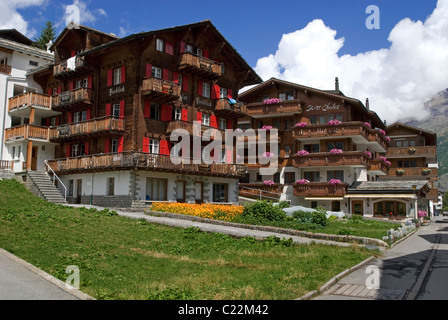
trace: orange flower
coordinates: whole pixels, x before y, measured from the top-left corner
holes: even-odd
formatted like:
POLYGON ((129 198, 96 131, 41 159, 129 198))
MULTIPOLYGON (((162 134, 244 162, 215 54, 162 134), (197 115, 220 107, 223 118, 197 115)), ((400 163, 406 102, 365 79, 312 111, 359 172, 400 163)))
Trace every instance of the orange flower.
POLYGON ((152 211, 164 212, 180 214, 188 215, 216 220, 234 221, 236 217, 242 214, 243 210, 242 206, 223 205, 213 204, 198 204, 176 203, 154 203, 151 207, 152 211))

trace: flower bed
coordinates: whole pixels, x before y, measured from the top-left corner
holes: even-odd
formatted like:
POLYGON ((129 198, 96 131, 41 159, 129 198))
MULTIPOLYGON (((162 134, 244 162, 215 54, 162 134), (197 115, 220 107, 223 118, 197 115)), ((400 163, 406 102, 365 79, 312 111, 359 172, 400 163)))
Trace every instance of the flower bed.
POLYGON ((150 208, 150 210, 158 212, 174 213, 199 217, 217 220, 230 221, 230 222, 234 221, 236 217, 241 215, 243 211, 243 206, 222 205, 212 204, 198 204, 176 203, 168 203, 163 202, 159 203, 153 203, 150 208))

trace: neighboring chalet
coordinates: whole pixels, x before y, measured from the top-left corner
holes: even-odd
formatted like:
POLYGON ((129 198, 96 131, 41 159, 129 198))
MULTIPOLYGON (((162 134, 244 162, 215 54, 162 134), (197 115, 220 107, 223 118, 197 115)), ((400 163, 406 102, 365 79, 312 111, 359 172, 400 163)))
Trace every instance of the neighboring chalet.
MULTIPOLYGON (((273 78, 240 94, 238 99, 243 102, 247 117, 238 119, 238 127, 242 129, 254 128, 259 129, 272 127, 279 130, 278 150, 268 150, 278 156, 278 172, 265 177, 259 174, 259 169, 264 166, 260 163, 250 165, 247 174, 240 184, 240 195, 247 196, 261 195, 289 201, 294 205, 300 205, 314 208, 320 206, 327 210, 373 216, 373 203, 389 199, 388 193, 397 194, 396 190, 384 184, 380 195, 371 195, 369 182, 376 184, 378 180, 389 175, 391 164, 386 156, 390 145, 390 138, 386 136, 386 126, 376 113, 370 110, 369 101, 364 104, 358 100, 345 96, 339 89, 339 83, 336 77, 335 90, 320 90, 273 78)), ((420 202, 427 204, 426 194, 432 187, 425 182, 409 185, 403 212, 410 217, 413 213, 415 195, 419 192, 424 200, 420 202)), ((402 206, 391 211, 397 216, 402 206)))
MULTIPOLYGON (((211 128, 221 130, 236 128, 237 119, 245 115, 232 103, 241 87, 260 83, 261 79, 218 31, 209 20, 198 23, 132 35, 122 38, 83 26, 65 29, 50 48, 54 53, 54 62, 29 74, 42 88, 39 97, 51 113, 39 120, 46 130, 45 147, 40 145, 26 165, 26 170, 45 170, 43 159, 34 165, 33 158, 40 159, 44 151, 48 171, 57 175, 66 188, 68 202, 107 206, 128 207, 135 201, 161 201, 234 203, 238 201, 238 179, 244 176, 247 167, 233 163, 234 155, 224 151, 210 156, 226 160, 211 164, 173 164, 170 158, 171 147, 170 135, 176 128, 193 134, 194 121, 201 121, 202 130, 211 128)), ((10 109, 14 102, 17 98, 10 99, 10 109)), ((208 143, 203 142, 201 149, 208 143)))

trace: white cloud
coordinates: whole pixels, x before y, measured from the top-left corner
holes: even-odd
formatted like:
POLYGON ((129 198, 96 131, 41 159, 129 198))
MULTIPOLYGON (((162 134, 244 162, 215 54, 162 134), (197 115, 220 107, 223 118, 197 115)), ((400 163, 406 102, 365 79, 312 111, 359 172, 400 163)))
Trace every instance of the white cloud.
POLYGON ((422 109, 423 103, 438 92, 448 87, 448 0, 439 0, 436 8, 425 22, 403 19, 391 31, 388 39, 391 43, 390 48, 365 52, 354 56, 350 55, 339 56, 338 53, 344 45, 344 38, 336 38, 336 31, 326 26, 322 20, 313 20, 304 29, 283 35, 276 52, 258 60, 255 70, 264 80, 274 77, 301 84, 322 89, 330 89, 334 87, 334 77, 339 77, 341 90, 348 96, 364 101, 365 98, 370 98, 370 107, 389 123, 409 117, 420 119, 428 115, 422 109))
POLYGON ((29 28, 29 24, 24 18, 17 10, 19 9, 23 9, 34 6, 43 6, 47 0, 13 0, 15 1, 7 0, 0 0, 0 29, 10 29, 15 28, 20 32, 31 38, 33 38, 36 34, 36 30, 29 28))

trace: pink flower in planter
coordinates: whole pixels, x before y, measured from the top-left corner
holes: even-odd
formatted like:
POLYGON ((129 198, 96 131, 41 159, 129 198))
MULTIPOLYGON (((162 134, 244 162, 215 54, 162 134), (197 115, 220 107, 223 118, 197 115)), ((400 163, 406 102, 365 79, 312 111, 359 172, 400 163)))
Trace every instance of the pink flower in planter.
POLYGON ((306 184, 310 183, 310 181, 306 179, 300 179, 302 180, 297 180, 296 183, 302 185, 306 185, 306 184))
POLYGON ((368 127, 371 128, 371 124, 367 122, 363 123, 368 127))
POLYGON ((283 101, 277 98, 273 98, 271 99, 264 100, 264 102, 262 103, 267 104, 276 104, 281 102, 283 101))
POLYGON ((309 152, 305 150, 300 150, 302 151, 298 151, 297 154, 299 156, 308 156, 309 154, 309 152))
POLYGON ((390 137, 385 137, 386 141, 389 142, 391 141, 390 137))
POLYGON ((300 123, 296 123, 295 126, 296 127, 301 127, 301 128, 309 126, 308 125, 308 124, 304 122, 298 122, 300 123))
POLYGON ((384 162, 388 161, 387 160, 386 157, 382 156, 380 156, 379 159, 384 162))
POLYGON ((275 156, 274 153, 269 152, 265 152, 264 154, 263 152, 263 157, 268 158, 270 158, 275 156))
POLYGON ((380 129, 379 131, 381 134, 385 136, 386 134, 384 130, 380 129))
POLYGON ((268 131, 272 129, 274 127, 270 126, 264 125, 266 126, 264 126, 260 129, 268 131))
POLYGON ((419 210, 418 213, 418 217, 420 218, 424 217, 428 215, 426 211, 419 210))
POLYGON ((264 180, 264 185, 269 186, 271 186, 275 184, 272 180, 266 180, 265 182, 264 180))
POLYGON ((335 186, 338 185, 342 183, 342 181, 338 179, 332 179, 329 181, 329 185, 330 184, 335 186))
POLYGON ((332 149, 330 152, 331 155, 335 155, 342 154, 343 152, 343 150, 339 149, 332 149))
POLYGON ((370 151, 365 151, 364 154, 366 156, 370 159, 371 159, 373 155, 372 154, 370 151))
POLYGON ((331 120, 327 123, 331 126, 337 126, 341 124, 341 121, 337 120, 331 120))

